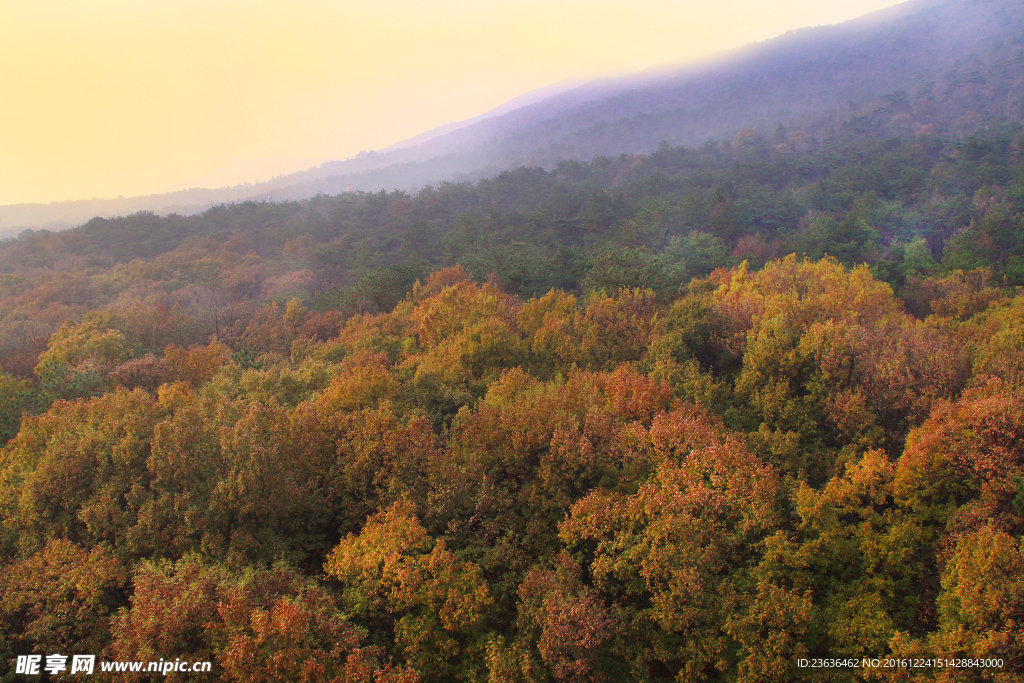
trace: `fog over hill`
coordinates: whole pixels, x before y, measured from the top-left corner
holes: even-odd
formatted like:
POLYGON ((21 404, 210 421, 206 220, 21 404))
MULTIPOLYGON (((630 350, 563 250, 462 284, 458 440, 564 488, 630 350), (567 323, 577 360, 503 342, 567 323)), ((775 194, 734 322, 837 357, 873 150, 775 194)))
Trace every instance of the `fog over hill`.
POLYGON ((220 203, 249 199, 284 200, 354 190, 413 189, 450 180, 473 180, 527 164, 552 169, 559 161, 651 152, 663 141, 673 145, 700 145, 709 140, 730 140, 740 129, 752 129, 765 139, 794 151, 836 133, 911 135, 922 129, 941 134, 959 134, 998 120, 1024 120, 1024 4, 1016 0, 916 0, 839 25, 807 28, 721 55, 700 64, 654 70, 623 78, 600 80, 575 87, 565 84, 527 95, 468 122, 448 124, 391 147, 256 184, 211 190, 199 189, 142 197, 0 206, 0 231, 11 232, 25 226, 58 228, 78 224, 95 215, 110 216, 141 211, 192 213, 220 203))

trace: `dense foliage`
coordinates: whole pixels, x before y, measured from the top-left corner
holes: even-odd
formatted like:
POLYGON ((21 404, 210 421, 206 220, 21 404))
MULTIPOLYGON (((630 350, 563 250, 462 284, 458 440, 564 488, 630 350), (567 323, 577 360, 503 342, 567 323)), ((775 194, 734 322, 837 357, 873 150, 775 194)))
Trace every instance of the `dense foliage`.
MULTIPOLYGON (((797 669, 796 659, 808 655, 1003 658, 1004 669, 972 672, 977 680, 1017 680, 1024 671, 1024 293, 1024 177, 1020 130, 1000 127, 951 142, 939 138, 807 140, 781 129, 773 142, 742 131, 732 143, 511 172, 474 185, 449 184, 417 194, 349 194, 297 203, 224 206, 196 217, 139 215, 91 222, 70 233, 28 233, 0 247, 0 588, 0 665, 25 652, 100 653, 117 659, 211 659, 215 671, 188 680, 261 681, 714 681, 849 680, 847 672, 797 669)), ((963 670, 860 671, 869 680, 963 680, 963 670)))

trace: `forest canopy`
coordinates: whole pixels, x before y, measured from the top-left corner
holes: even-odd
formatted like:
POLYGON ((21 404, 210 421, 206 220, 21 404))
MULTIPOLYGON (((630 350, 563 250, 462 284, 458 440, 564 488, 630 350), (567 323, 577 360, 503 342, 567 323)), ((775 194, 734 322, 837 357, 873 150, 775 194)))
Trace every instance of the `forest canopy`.
MULTIPOLYGON (((28 652, 94 653, 117 659, 210 659, 215 668, 189 681, 711 681, 848 680, 847 672, 798 669, 806 656, 1003 659, 1003 668, 971 672, 980 680, 1016 680, 1024 671, 1024 291, 1024 136, 1009 123, 950 140, 927 133, 881 140, 851 129, 820 140, 781 128, 773 140, 743 130, 730 142, 511 171, 477 183, 448 183, 416 193, 348 193, 296 202, 223 205, 198 216, 99 218, 66 233, 28 232, 0 244, 0 545, 0 662, 28 652)), ((962 680, 960 671, 862 670, 865 680, 962 680)))

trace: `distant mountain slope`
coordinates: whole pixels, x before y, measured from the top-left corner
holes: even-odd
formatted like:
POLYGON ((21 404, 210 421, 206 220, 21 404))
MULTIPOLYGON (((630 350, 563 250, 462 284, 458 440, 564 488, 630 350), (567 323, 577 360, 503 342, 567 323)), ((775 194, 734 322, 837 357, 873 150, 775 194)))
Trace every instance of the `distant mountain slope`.
POLYGON ((272 198, 295 198, 317 192, 338 192, 348 187, 371 190, 420 184, 462 173, 471 178, 522 165, 552 166, 563 159, 589 160, 595 156, 650 152, 663 140, 673 144, 698 145, 709 139, 730 138, 741 128, 753 128, 768 136, 781 124, 807 127, 820 134, 879 112, 891 114, 887 133, 913 132, 927 124, 936 132, 960 133, 1001 118, 1024 118, 1024 3, 1008 0, 928 0, 908 3, 839 25, 804 29, 723 56, 709 64, 588 85, 391 154, 379 155, 380 169, 348 172, 348 162, 333 163, 295 178, 302 183, 270 192, 272 198), (315 178, 329 169, 337 178, 315 178), (904 95, 878 99, 904 90, 904 95))
MULTIPOLYGON (((675 145, 696 145, 710 139, 731 139, 739 129, 751 128, 767 139, 783 126, 801 131, 805 140, 862 129, 865 134, 911 134, 924 127, 935 133, 961 133, 1001 119, 1024 119, 1024 4, 1016 0, 915 0, 843 24, 802 29, 719 57, 704 64, 593 82, 466 125, 454 124, 389 148, 253 185, 118 200, 0 207, 0 229, 60 221, 70 225, 97 214, 106 215, 142 210, 189 212, 243 198, 283 200, 347 190, 409 189, 446 180, 475 179, 525 164, 551 168, 561 160, 650 152, 663 140, 675 145)), ((772 144, 789 143, 783 132, 772 144)))

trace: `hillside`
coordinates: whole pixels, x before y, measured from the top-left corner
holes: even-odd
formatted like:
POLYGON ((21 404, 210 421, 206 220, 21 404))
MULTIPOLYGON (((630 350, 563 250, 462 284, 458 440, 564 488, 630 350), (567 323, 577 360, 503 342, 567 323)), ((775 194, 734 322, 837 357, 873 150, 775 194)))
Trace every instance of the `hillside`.
MULTIPOLYGON (((800 154, 750 133, 713 145, 520 169, 472 183, 445 183, 416 193, 362 193, 216 207, 196 216, 97 218, 70 232, 31 232, 0 244, 0 680, 19 680, 13 664, 27 653, 96 653, 98 680, 126 680, 101 668, 115 661, 209 662, 209 670, 176 679, 231 683, 288 680, 411 683, 623 681, 844 681, 852 667, 806 668, 798 663, 823 653, 856 660, 940 662, 946 680, 1017 681, 1024 675, 1024 591, 1024 128, 1003 124, 950 140, 928 133, 881 140, 852 133, 800 154)), ((858 666, 865 679, 899 683, 910 666, 858 666)))
POLYGON ((439 137, 421 145, 379 157, 380 170, 369 171, 334 161, 304 175, 293 176, 300 184, 270 192, 271 198, 298 198, 314 191, 337 192, 350 185, 357 189, 406 188, 461 173, 474 178, 523 165, 549 168, 564 158, 587 161, 596 156, 651 152, 662 140, 671 144, 698 145, 709 139, 731 138, 739 129, 751 128, 768 137, 780 124, 823 136, 859 126, 875 134, 901 134, 932 125, 931 132, 958 134, 998 120, 1024 118, 1024 11, 1017 2, 929 1, 908 3, 840 25, 803 29, 679 71, 653 72, 625 79, 595 83, 439 137), (318 179, 323 173, 338 174, 334 179, 318 179))
POLYGON ((295 199, 353 190, 413 189, 445 180, 477 179, 521 166, 551 167, 565 159, 588 161, 596 156, 652 152, 663 140, 673 145, 698 145, 709 139, 731 139, 740 129, 752 129, 769 138, 782 126, 805 133, 794 145, 802 149, 807 141, 850 132, 885 136, 913 133, 925 126, 936 135, 958 135, 1001 120, 1024 120, 1024 8, 1011 0, 917 0, 839 25, 802 29, 695 65, 586 84, 505 112, 507 106, 468 125, 458 124, 426 134, 426 140, 323 165, 256 185, 214 190, 196 190, 149 197, 0 207, 0 230, 15 231, 21 226, 66 227, 96 216, 124 215, 141 210, 190 214, 219 203, 248 199, 267 200, 295 199))
MULTIPOLYGON (((491 278, 516 295, 533 296, 554 287, 579 292, 640 286, 669 294, 691 277, 748 259, 754 266, 791 252, 819 258, 828 253, 849 266, 864 262, 899 291, 914 277, 985 267, 1004 285, 1024 285, 1024 248, 1019 221, 1024 205, 1020 126, 1006 124, 950 140, 929 132, 883 140, 851 130, 813 145, 799 128, 767 139, 748 129, 727 142, 693 148, 661 146, 653 154, 599 157, 588 163, 564 160, 551 171, 528 166, 473 183, 445 183, 414 194, 350 192, 285 202, 248 202, 212 208, 194 216, 137 213, 117 219, 96 219, 66 232, 32 231, 0 242, 0 367, 30 377, 42 344, 67 320, 107 307, 160 307, 208 321, 178 336, 178 343, 215 334, 229 343, 243 332, 248 316, 269 297, 283 303, 290 297, 350 313, 380 311, 400 300, 413 281, 434 269, 462 264, 479 282, 491 278), (231 322, 225 329, 215 320, 223 313, 231 322)), ((927 293, 910 289, 903 295, 916 310, 927 311, 927 293)))

